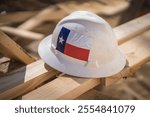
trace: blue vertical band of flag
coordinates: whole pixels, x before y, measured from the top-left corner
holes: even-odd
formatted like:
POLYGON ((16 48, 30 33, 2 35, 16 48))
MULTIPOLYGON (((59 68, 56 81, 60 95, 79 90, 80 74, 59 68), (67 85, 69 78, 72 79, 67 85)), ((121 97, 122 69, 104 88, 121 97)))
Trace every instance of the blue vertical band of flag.
POLYGON ((57 40, 57 44, 56 49, 61 52, 64 53, 65 46, 68 36, 70 32, 70 30, 64 27, 63 26, 60 32, 57 40), (63 40, 63 44, 59 42, 59 38, 61 38, 62 37, 64 41, 63 40))

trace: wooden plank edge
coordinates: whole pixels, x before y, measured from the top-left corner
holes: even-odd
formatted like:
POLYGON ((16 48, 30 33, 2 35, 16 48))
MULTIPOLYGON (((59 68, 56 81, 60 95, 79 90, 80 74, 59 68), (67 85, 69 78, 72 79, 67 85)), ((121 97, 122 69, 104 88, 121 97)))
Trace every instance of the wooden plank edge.
POLYGON ((65 13, 61 11, 61 10, 56 7, 58 6, 50 6, 46 8, 41 11, 36 15, 32 17, 23 23, 19 26, 18 27, 18 28, 28 30, 30 30, 34 28, 39 25, 45 21, 56 20, 58 17, 59 19, 62 18, 62 14, 64 17, 65 13), (59 15, 58 16, 55 14, 59 13, 59 15))
POLYGON ((12 27, 6 26, 1 26, 0 29, 1 30, 12 35, 18 36, 26 39, 38 40, 42 40, 40 39, 44 38, 44 35, 40 33, 33 32, 25 30, 12 27))
POLYGON ((18 12, 8 13, 4 14, 0 14, 0 24, 1 26, 8 25, 16 23, 20 23, 26 20, 31 17, 32 17, 40 11, 20 11, 18 12))
POLYGON ((76 98, 74 99, 79 100, 118 100, 119 98, 118 97, 114 97, 110 95, 104 93, 94 89, 92 89, 88 91, 76 98))
MULTIPOLYGON (((100 79, 89 79, 79 78, 75 78, 71 76, 65 76, 67 75, 60 77, 40 87, 35 90, 34 90, 23 96, 22 95, 22 99, 74 99, 90 89, 100 84, 100 79), (75 86, 77 87, 71 87, 67 85, 66 84, 67 79, 70 80, 72 80, 71 84, 75 84, 77 83, 80 84, 75 86), (57 81, 61 80, 62 81, 63 81, 65 78, 65 81, 60 83, 62 84, 60 85, 58 85, 57 81), (50 90, 48 91, 44 92, 45 90, 50 90), (55 91, 55 92, 53 91, 54 89, 55 91), (64 90, 65 89, 67 90, 64 90)), ((118 78, 119 79, 126 76, 130 75, 130 71, 132 72, 136 72, 133 70, 136 70, 142 65, 146 63, 148 61, 146 61, 142 58, 136 58, 135 62, 134 62, 130 60, 129 59, 131 59, 131 57, 128 58, 129 64, 129 67, 126 69, 124 69, 116 75, 109 77, 108 79, 112 78, 117 76, 118 78), (129 62, 133 62, 134 63, 131 63, 129 62), (134 68, 137 67, 136 69, 134 68), (141 62, 142 60, 142 64, 141 62)), ((130 41, 134 41, 135 44, 137 42, 135 41, 141 40, 141 38, 139 38, 143 36, 139 36, 139 37, 133 39, 126 43, 125 43, 127 46, 130 41)), ((150 55, 146 53, 145 52, 146 56, 145 58, 150 58, 150 55)), ((150 49, 150 48, 148 48, 149 50, 143 46, 144 49, 142 50, 149 51, 150 49)), ((150 34, 149 31, 148 33, 150 34)), ((126 55, 128 56, 130 55, 126 55)))
POLYGON ((49 80, 55 79, 57 75, 61 73, 60 72, 53 69, 46 65, 42 60, 37 60, 39 61, 33 62, 33 63, 29 65, 16 70, 8 74, 3 76, 4 77, 0 77, 0 99, 12 99, 17 97, 30 91, 31 91, 36 88, 40 85, 49 80))
POLYGON ((19 45, 4 33, 0 31, 0 52, 7 56, 8 57, 19 60, 20 61, 26 64, 29 64, 35 61, 35 59, 30 55, 19 45))
POLYGON ((115 33, 116 37, 118 41, 118 43, 119 45, 124 43, 134 37, 137 36, 150 29, 150 23, 149 21, 150 17, 150 13, 147 14, 135 19, 128 22, 119 26, 114 28, 113 30, 115 33), (132 31, 132 35, 131 33, 132 31))

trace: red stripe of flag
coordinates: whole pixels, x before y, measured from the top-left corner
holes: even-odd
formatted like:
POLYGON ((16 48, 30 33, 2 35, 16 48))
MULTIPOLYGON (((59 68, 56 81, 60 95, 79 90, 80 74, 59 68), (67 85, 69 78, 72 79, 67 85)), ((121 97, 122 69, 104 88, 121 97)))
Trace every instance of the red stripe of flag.
POLYGON ((70 44, 66 43, 64 53, 65 54, 74 58, 81 60, 88 61, 89 51, 88 49, 80 48, 70 44))

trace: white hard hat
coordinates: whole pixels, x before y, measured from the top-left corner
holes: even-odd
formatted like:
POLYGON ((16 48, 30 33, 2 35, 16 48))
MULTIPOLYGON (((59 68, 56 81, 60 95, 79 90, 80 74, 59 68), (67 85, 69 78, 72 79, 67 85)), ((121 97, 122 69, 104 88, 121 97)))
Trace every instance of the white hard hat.
POLYGON ((126 61, 124 54, 119 50, 116 38, 114 33, 112 29, 107 22, 95 14, 85 11, 77 11, 72 13, 68 16, 62 19, 57 25, 54 30, 52 35, 50 35, 43 40, 41 42, 38 49, 39 54, 42 59, 49 65, 53 68, 66 74, 67 74, 80 77, 95 78, 110 76, 117 73, 125 67, 126 61))

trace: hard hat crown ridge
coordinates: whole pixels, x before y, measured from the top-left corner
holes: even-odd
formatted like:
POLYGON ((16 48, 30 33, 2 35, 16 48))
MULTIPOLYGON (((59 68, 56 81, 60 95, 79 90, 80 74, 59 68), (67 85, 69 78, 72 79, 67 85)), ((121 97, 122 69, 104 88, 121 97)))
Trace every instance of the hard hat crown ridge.
POLYGON ((119 50, 116 38, 114 33, 112 29, 108 23, 106 21, 95 14, 90 12, 84 11, 76 11, 67 16, 60 21, 56 26, 54 30, 52 35, 50 35, 43 40, 42 41, 39 46, 38 50, 39 54, 44 61, 49 65, 57 70, 70 75, 82 77, 96 78, 109 76, 115 74, 124 68, 126 61, 124 54, 119 50))

